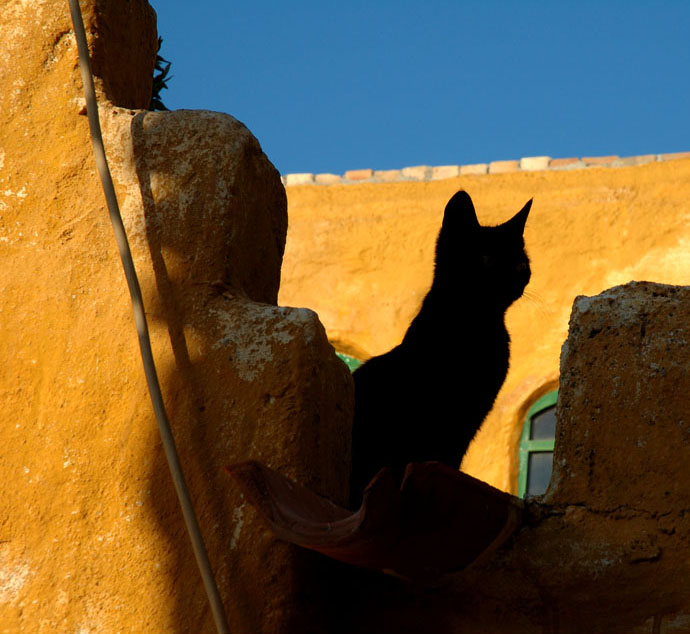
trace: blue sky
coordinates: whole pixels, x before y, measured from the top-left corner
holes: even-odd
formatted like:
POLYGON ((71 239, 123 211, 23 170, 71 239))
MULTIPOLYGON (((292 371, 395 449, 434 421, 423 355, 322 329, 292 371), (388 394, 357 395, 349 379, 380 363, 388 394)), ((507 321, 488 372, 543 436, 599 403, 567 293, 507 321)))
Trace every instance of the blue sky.
POLYGON ((340 174, 352 168, 394 169, 414 165, 466 164, 541 155, 556 157, 647 154, 690 150, 690 1, 446 0, 314 1, 254 0, 250 2, 149 0, 158 13, 158 32, 164 39, 162 55, 172 62, 172 79, 161 97, 169 108, 209 109, 229 113, 248 125, 280 173, 329 172, 340 174))

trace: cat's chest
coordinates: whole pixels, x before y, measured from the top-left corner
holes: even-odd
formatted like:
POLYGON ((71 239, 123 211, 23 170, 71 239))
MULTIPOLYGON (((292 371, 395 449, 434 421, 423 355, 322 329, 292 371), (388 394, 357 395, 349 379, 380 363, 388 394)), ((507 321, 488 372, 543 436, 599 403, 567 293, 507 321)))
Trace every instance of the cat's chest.
POLYGON ((508 368, 510 340, 505 325, 501 323, 457 324, 453 327, 438 328, 428 332, 426 336, 402 345, 402 360, 407 370, 419 377, 425 377, 446 389, 449 385, 459 381, 472 384, 483 385, 501 383, 505 377, 508 368))
MULTIPOLYGON (((463 375, 466 380, 481 382, 493 376, 504 378, 507 369, 509 360, 509 338, 505 329, 497 330, 487 337, 464 335, 452 341, 446 341, 442 348, 446 371, 450 370, 453 375, 463 375)), ((438 355, 431 355, 426 362, 431 365, 438 361, 438 355)))

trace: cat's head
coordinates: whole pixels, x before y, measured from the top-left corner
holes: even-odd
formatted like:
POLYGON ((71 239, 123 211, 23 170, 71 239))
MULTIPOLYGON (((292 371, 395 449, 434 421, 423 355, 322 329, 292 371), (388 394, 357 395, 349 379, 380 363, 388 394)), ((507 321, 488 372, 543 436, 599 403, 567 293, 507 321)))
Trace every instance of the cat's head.
POLYGON ((437 240, 434 286, 441 286, 443 290, 452 293, 471 293, 480 301, 505 308, 521 296, 530 278, 531 273, 528 256, 525 251, 523 232, 532 202, 528 201, 520 211, 503 224, 496 226, 480 226, 471 198, 466 192, 461 190, 452 197, 446 206, 442 227, 437 240))

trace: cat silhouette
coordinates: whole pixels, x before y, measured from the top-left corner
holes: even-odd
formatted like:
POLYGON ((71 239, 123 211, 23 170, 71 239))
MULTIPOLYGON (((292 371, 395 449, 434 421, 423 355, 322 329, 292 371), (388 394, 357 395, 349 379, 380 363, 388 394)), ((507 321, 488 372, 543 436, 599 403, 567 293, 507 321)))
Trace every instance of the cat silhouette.
POLYGON ((508 221, 498 226, 480 226, 470 195, 461 189, 447 203, 436 245, 434 278, 429 291, 400 344, 385 354, 371 358, 354 372, 355 402, 352 443, 352 468, 350 484, 350 506, 355 509, 360 505, 364 488, 382 467, 390 467, 395 481, 400 482, 409 462, 438 461, 457 469, 467 448, 492 406, 509 368, 509 340, 504 318, 507 308, 522 295, 531 275, 529 260, 524 247, 523 234, 532 199, 508 221))

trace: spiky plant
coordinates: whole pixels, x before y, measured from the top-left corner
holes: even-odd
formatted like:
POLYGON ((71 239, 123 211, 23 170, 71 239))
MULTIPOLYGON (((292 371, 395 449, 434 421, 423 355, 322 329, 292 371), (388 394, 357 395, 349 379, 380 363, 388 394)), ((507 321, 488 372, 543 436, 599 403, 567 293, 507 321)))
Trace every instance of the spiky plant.
POLYGON ((163 103, 160 96, 160 91, 168 88, 167 81, 173 77, 167 77, 172 63, 160 56, 160 51, 163 41, 162 37, 158 37, 158 49, 154 71, 151 101, 150 100, 149 110, 167 111, 168 109, 163 103))

